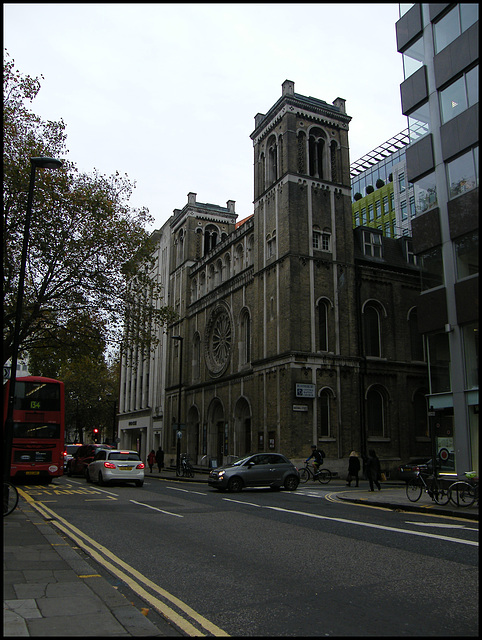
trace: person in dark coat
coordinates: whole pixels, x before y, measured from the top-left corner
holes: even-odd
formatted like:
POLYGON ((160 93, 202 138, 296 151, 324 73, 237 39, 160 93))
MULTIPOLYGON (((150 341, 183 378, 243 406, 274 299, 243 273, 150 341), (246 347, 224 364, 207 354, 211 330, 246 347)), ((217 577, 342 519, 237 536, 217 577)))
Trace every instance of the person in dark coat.
POLYGON ((161 446, 160 446, 156 453, 156 456, 155 456, 159 471, 160 474, 164 464, 164 451, 163 451, 161 446))
POLYGON ((351 486, 351 481, 355 479, 357 488, 359 485, 359 477, 358 475, 361 467, 360 462, 358 455, 356 451, 351 451, 349 458, 348 470, 347 481, 347 486, 351 486))
POLYGON ((380 462, 374 450, 373 449, 368 451, 368 456, 365 463, 365 470, 367 478, 369 482, 370 487, 370 491, 374 491, 373 485, 375 484, 380 491, 381 486, 379 481, 381 477, 381 469, 380 462))

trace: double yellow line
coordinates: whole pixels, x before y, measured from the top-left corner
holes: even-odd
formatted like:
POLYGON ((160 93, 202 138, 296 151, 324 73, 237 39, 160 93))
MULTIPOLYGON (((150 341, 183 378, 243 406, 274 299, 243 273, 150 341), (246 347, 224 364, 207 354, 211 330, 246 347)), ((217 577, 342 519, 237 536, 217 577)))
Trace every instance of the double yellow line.
POLYGON ((20 488, 19 492, 25 500, 52 524, 72 539, 96 561, 121 580, 162 615, 189 636, 203 636, 230 637, 227 633, 205 618, 179 599, 160 587, 129 565, 121 560, 110 551, 95 541, 43 504, 37 502, 20 488), (182 614, 174 610, 156 595, 175 606, 182 614), (142 586, 148 587, 155 595, 153 595, 142 586), (190 618, 197 626, 184 617, 190 618))

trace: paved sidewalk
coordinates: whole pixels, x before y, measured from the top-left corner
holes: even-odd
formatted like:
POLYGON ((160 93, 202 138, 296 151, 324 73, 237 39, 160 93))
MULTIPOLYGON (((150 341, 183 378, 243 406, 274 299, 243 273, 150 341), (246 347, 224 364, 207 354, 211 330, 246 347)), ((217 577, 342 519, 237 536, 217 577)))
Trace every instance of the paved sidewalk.
MULTIPOLYGON (((119 636, 170 637, 183 635, 163 619, 154 624, 119 591, 105 579, 29 504, 21 498, 17 509, 4 520, 4 637, 25 636, 119 636)), ((360 481, 360 488, 348 487, 342 479, 336 478, 328 485, 311 482, 301 485, 299 489, 327 490, 341 500, 407 511, 415 511, 478 520, 478 506, 469 509, 435 505, 425 493, 417 503, 410 503, 406 497, 404 485, 384 482, 380 491, 370 492, 367 481, 360 481)), ((193 479, 177 478, 173 470, 163 470, 162 474, 146 472, 146 479, 159 478, 171 481, 207 483, 207 473, 196 473, 193 479)))
POLYGON ((33 508, 21 498, 17 509, 4 519, 4 608, 3 637, 30 636, 34 637, 79 636, 114 636, 163 637, 182 636, 166 620, 164 629, 160 630, 112 585, 102 577, 33 508))

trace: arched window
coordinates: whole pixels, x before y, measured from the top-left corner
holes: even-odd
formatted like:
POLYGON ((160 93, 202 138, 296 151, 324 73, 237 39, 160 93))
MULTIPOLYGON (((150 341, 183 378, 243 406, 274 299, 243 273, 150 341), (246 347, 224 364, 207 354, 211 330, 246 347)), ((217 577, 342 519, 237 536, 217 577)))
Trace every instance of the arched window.
POLYGON ((335 423, 333 414, 335 403, 333 402, 334 394, 332 390, 328 388, 324 388, 319 392, 318 399, 318 437, 320 438, 333 437, 333 427, 335 423))
POLYGON ((197 280, 198 279, 194 278, 191 283, 191 302, 195 302, 197 299, 197 280))
POLYGON ((193 339, 192 356, 192 371, 193 381, 196 381, 200 379, 200 370, 201 348, 201 343, 199 333, 196 332, 193 339))
POLYGON ((200 273, 199 282, 199 297, 202 297, 206 292, 206 277, 205 272, 200 273))
POLYGON ((367 422, 367 433, 368 437, 386 437, 386 394, 381 387, 371 387, 367 393, 366 400, 367 422))
POLYGON ((324 170, 325 138, 325 134, 320 128, 315 128, 310 131, 309 142, 309 175, 323 180, 325 172, 324 170))
POLYGON ((208 274, 207 291, 212 291, 215 285, 215 268, 213 264, 210 264, 208 268, 208 274))
POLYGON ((268 141, 267 153, 268 157, 268 174, 267 178, 268 186, 272 184, 277 180, 278 176, 278 147, 276 139, 273 135, 268 141))
POLYGON ((251 359, 251 325, 249 311, 245 309, 241 312, 240 323, 240 365, 245 365, 250 363, 251 359))
POLYGON ((412 361, 424 361, 423 335, 418 331, 417 308, 412 308, 409 313, 408 320, 410 340, 411 358, 412 361))
POLYGON ((227 253, 224 257, 224 280, 228 280, 231 276, 231 257, 229 253, 227 253))
POLYGON ((326 300, 320 300, 318 304, 318 342, 320 351, 328 351, 328 305, 326 300))
POLYGON ((216 225, 207 225, 204 230, 204 255, 206 255, 209 251, 215 247, 218 241, 219 234, 216 225))
POLYGON ((234 273, 240 273, 243 269, 243 255, 244 257, 243 247, 240 243, 236 248, 235 252, 234 267, 234 273))
POLYGON ((363 310, 363 322, 364 344, 364 352, 366 356, 381 357, 380 315, 378 310, 373 304, 366 304, 363 310))
POLYGON ((220 259, 216 261, 215 270, 215 286, 219 286, 223 281, 223 264, 221 259, 220 259))

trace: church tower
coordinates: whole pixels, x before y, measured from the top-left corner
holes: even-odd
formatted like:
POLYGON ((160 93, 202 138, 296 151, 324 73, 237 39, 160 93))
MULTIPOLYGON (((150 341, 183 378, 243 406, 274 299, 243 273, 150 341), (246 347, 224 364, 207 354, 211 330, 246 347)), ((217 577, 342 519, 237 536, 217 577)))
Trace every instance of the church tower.
MULTIPOLYGON (((252 137, 254 148, 254 214, 255 236, 258 240, 254 263, 255 287, 258 313, 254 321, 253 365, 262 378, 266 397, 278 399, 276 415, 279 423, 291 425, 291 429, 275 429, 292 441, 280 442, 281 450, 306 450, 306 444, 323 442, 324 450, 331 440, 341 445, 341 424, 344 419, 344 410, 356 411, 354 398, 352 407, 340 407, 340 397, 354 397, 355 393, 342 393, 342 386, 347 384, 347 368, 356 366, 357 340, 354 270, 354 249, 351 208, 348 133, 350 118, 345 111, 345 101, 338 97, 332 104, 295 93, 293 81, 286 80, 282 86, 282 95, 266 114, 256 114, 252 137)), ((353 387, 354 378, 349 376, 353 387)))

